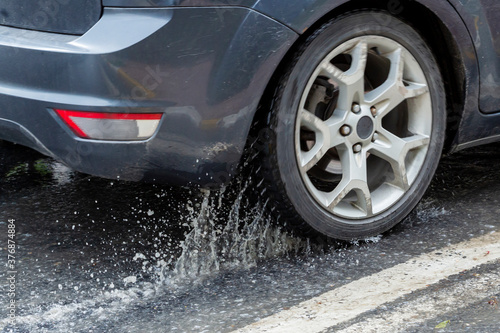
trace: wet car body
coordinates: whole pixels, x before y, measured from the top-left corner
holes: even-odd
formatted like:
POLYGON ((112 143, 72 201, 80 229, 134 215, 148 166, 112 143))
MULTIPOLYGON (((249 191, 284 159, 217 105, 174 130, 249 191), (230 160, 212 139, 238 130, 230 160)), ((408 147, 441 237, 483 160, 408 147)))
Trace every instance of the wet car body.
MULTIPOLYGON (((261 99, 280 65, 305 33, 326 17, 354 7, 355 3, 347 1, 287 1, 285 6, 279 1, 128 1, 110 0, 85 2, 54 0, 46 7, 39 7, 32 10, 45 25, 28 24, 27 29, 17 28, 14 21, 4 20, 0 30, 0 138, 28 146, 62 161, 79 171, 110 178, 166 181, 172 183, 195 183, 203 185, 225 182, 234 174, 241 157, 261 99), (163 114, 159 127, 150 139, 135 141, 110 141, 83 139, 74 134, 55 113, 54 109, 63 109, 102 112, 145 113, 156 112, 163 114), (74 10, 63 11, 74 4, 94 9, 72 31, 70 21, 52 25, 51 14, 70 17, 74 10)), ((373 5, 410 18, 411 10, 436 18, 430 29, 421 24, 423 30, 440 29, 440 37, 431 42, 444 51, 439 63, 451 70, 447 75, 447 89, 452 98, 449 148, 453 150, 498 139, 500 119, 496 113, 500 96, 499 26, 492 15, 498 7, 493 0, 476 2, 419 0, 411 2, 387 2, 373 1, 373 5)), ((9 17, 9 6, 2 11, 9 17)), ((16 13, 15 3, 10 11, 16 13)))

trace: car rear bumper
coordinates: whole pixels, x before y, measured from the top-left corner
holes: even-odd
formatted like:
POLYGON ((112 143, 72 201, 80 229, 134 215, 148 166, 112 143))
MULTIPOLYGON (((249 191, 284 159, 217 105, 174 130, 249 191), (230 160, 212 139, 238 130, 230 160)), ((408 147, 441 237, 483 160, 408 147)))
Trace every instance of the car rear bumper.
POLYGON ((132 180, 153 180, 179 184, 194 183, 204 185, 224 182, 229 179, 241 157, 253 117, 266 85, 279 62, 297 37, 296 33, 277 22, 250 9, 236 7, 190 8, 156 8, 144 9, 105 8, 101 20, 83 36, 72 36, 0 27, 0 138, 31 147, 62 161, 77 170, 102 177, 132 180), (82 139, 76 136, 55 113, 54 109, 106 112, 163 113, 158 130, 150 139, 142 141, 103 141, 82 139))

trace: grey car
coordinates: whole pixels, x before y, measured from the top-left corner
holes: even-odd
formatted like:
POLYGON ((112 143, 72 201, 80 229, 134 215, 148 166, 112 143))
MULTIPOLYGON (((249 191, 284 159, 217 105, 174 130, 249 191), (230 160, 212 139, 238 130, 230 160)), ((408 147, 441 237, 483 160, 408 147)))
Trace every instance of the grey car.
POLYGON ((260 180, 277 216, 298 231, 315 232, 340 239, 371 236, 387 230, 403 219, 414 208, 427 189, 442 154, 500 139, 500 3, 495 0, 364 0, 42 0, 3 0, 0 6, 0 139, 31 147, 82 172, 108 178, 210 187, 226 183, 238 173, 244 155, 256 155, 260 180))

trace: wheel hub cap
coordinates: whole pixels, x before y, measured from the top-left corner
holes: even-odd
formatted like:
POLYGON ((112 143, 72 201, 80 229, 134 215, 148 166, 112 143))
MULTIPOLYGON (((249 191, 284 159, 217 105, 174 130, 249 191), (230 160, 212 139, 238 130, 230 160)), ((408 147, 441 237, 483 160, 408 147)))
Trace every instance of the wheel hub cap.
POLYGON ((364 116, 359 120, 356 128, 358 136, 362 139, 367 139, 372 136, 374 128, 374 124, 370 116, 364 116))

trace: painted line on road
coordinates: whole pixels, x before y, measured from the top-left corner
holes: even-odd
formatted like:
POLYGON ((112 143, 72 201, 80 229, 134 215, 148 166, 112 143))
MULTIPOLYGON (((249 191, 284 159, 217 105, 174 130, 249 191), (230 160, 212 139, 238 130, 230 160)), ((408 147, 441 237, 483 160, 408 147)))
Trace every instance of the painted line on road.
POLYGON ((337 333, 361 333, 365 332, 390 333, 406 332, 411 328, 419 328, 421 331, 424 323, 433 323, 425 329, 432 330, 439 323, 449 319, 443 316, 447 313, 456 311, 459 309, 469 309, 473 304, 478 303, 491 296, 500 293, 500 268, 495 271, 479 275, 457 283, 436 292, 427 293, 409 301, 394 307, 392 311, 388 311, 374 315, 364 320, 354 323, 348 327, 340 330, 336 330, 337 333))
POLYGON ((352 319, 383 304, 391 302, 414 291, 423 289, 447 277, 489 262, 500 260, 500 232, 494 232, 487 235, 479 237, 412 258, 406 262, 392 267, 375 274, 365 277, 301 303, 287 310, 282 311, 236 331, 240 333, 247 332, 306 332, 310 333, 319 332, 352 319))

